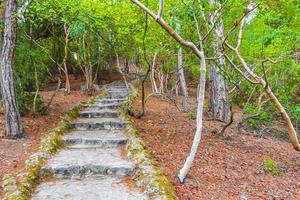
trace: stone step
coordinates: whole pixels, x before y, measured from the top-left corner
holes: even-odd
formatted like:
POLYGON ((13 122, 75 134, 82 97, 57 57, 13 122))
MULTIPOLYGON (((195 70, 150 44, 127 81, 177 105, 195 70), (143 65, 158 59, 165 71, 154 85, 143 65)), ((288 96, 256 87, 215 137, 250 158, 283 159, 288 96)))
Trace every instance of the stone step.
POLYGON ((109 93, 108 96, 105 96, 111 99, 120 98, 125 98, 129 95, 126 93, 109 93))
POLYGON ((66 144, 71 148, 114 148, 121 147, 127 144, 128 140, 128 136, 125 136, 124 131, 118 130, 106 131, 108 130, 100 130, 96 131, 73 131, 64 136, 63 138, 66 144))
POLYGON ((42 172, 45 173, 51 174, 55 177, 60 178, 79 178, 92 176, 103 175, 111 175, 123 177, 128 176, 132 174, 134 170, 134 164, 126 160, 121 157, 121 151, 118 149, 66 149, 68 150, 63 150, 49 160, 45 167, 42 168, 42 172))
POLYGON ((127 180, 121 181, 123 180, 113 177, 100 177, 98 178, 88 178, 81 180, 61 180, 46 182, 38 186, 36 191, 33 195, 32 200, 146 200, 149 198, 137 189, 130 185, 130 187, 126 184, 127 180))
POLYGON ((122 95, 122 97, 115 97, 107 95, 107 96, 104 97, 100 100, 107 100, 116 99, 120 99, 121 101, 121 98, 124 102, 126 99, 127 95, 125 96, 122 95))
POLYGON ((126 88, 108 88, 105 90, 109 91, 122 92, 128 92, 128 89, 126 88))
POLYGON ((127 122, 117 118, 79 118, 72 126, 78 130, 108 130, 112 129, 113 130, 122 129, 126 128, 128 124, 127 122))
POLYGON ((123 85, 112 85, 106 86, 107 89, 114 88, 126 88, 127 90, 127 88, 126 84, 121 84, 123 85))
POLYGON ((79 116, 83 118, 115 118, 119 117, 120 114, 117 111, 109 109, 95 110, 94 109, 88 110, 88 109, 79 113, 79 116))
POLYGON ((120 98, 122 99, 102 99, 96 102, 104 104, 117 103, 123 103, 124 101, 124 99, 120 98))
POLYGON ((108 109, 117 109, 122 106, 122 103, 114 103, 106 104, 100 103, 96 103, 94 104, 90 106, 89 106, 87 110, 90 111, 95 110, 95 111, 99 110, 108 109))

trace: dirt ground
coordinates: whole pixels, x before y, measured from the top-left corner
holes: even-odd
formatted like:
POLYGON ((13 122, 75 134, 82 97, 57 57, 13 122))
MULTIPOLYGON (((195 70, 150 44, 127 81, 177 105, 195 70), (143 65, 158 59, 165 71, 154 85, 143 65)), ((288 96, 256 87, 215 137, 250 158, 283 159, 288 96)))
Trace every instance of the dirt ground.
MULTIPOLYGON (((219 130, 221 126, 220 122, 212 121, 205 117, 202 140, 194 163, 185 184, 180 184, 176 176, 184 162, 189 152, 195 131, 195 120, 191 119, 187 113, 183 113, 177 109, 174 105, 164 100, 154 97, 150 97, 147 103, 146 115, 141 119, 132 118, 148 149, 164 172, 173 184, 178 195, 181 200, 214 199, 296 199, 300 200, 300 154, 294 150, 291 145, 287 142, 269 138, 260 138, 249 135, 241 134, 237 132, 236 127, 237 122, 241 115, 239 109, 234 109, 235 113, 235 122, 226 130, 231 139, 225 139, 214 133, 214 130, 219 130), (264 158, 270 158, 277 163, 281 171, 280 175, 274 175, 273 173, 265 171, 262 166, 264 158)), ((195 108, 195 87, 190 88, 190 95, 195 108)), ((140 99, 137 99, 132 106, 136 112, 140 105, 140 99)))
MULTIPOLYGON (((55 127, 60 120, 60 119, 68 110, 81 101, 87 100, 89 97, 80 93, 79 91, 72 91, 70 95, 66 95, 62 92, 57 93, 49 109, 49 114, 41 116, 33 117, 32 115, 28 114, 22 117, 22 120, 25 131, 25 135, 24 139, 18 140, 14 140, 0 139, 0 174, 1 186, 2 186, 2 179, 4 174, 11 174, 15 175, 22 170, 24 166, 24 162, 28 157, 36 152, 40 143, 41 134, 55 127)), ((4 116, 2 113, 0 116, 0 135, 3 134, 4 128, 4 116)), ((43 92, 39 93, 43 96, 45 102, 48 102, 51 96, 52 92, 43 92)), ((0 188, 0 192, 1 194, 2 187, 0 188)))

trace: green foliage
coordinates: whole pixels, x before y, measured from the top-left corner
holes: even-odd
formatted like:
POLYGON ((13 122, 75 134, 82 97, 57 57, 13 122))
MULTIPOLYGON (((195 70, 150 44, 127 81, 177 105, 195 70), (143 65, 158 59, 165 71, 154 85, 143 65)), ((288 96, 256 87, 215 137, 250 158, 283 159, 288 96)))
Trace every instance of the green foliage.
POLYGON ((35 97, 36 94, 31 92, 21 91, 19 91, 19 93, 17 97, 17 100, 19 107, 21 113, 25 113, 29 111, 33 111, 34 103, 35 102, 35 111, 38 111, 42 109, 44 105, 43 99, 42 96, 38 95, 37 96, 35 101, 34 101, 35 97))
MULTIPOLYGON (((171 38, 155 21, 149 18, 147 31, 145 39, 145 51, 143 45, 145 22, 145 13, 130 1, 72 0, 43 0, 30 2, 23 13, 18 13, 20 20, 18 24, 18 38, 16 54, 15 73, 17 90, 20 106, 25 111, 29 109, 24 99, 33 101, 24 94, 43 89, 51 80, 55 80, 62 73, 57 64, 62 64, 64 53, 65 37, 64 26, 66 26, 69 38, 67 63, 70 71, 80 71, 87 66, 93 66, 94 74, 97 70, 107 71, 110 57, 137 61, 141 67, 147 68, 146 58, 151 65, 153 57, 157 53, 157 64, 173 83, 176 79, 177 57, 178 43, 171 38)), ((299 126, 300 111, 299 102, 300 65, 298 60, 290 56, 300 51, 299 47, 300 39, 299 31, 300 23, 300 8, 297 1, 293 0, 264 1, 257 0, 258 10, 252 22, 244 26, 243 37, 240 51, 245 60, 259 76, 264 77, 261 60, 268 57, 280 61, 276 64, 270 63, 265 64, 268 82, 275 94, 291 116, 293 123, 299 126)), ((211 13, 219 9, 218 3, 211 4, 207 1, 176 0, 165 2, 163 19, 184 38, 199 45, 199 37, 197 33, 196 22, 203 37, 210 29, 211 13), (190 7, 194 7, 194 13, 190 7)), ((242 106, 247 114, 261 113, 256 119, 248 121, 250 125, 257 128, 263 124, 278 118, 279 114, 271 103, 265 104, 260 112, 258 109, 256 100, 263 90, 260 86, 256 88, 248 105, 244 104, 252 93, 254 86, 248 83, 227 64, 221 72, 226 78, 229 90, 238 84, 238 90, 230 96, 231 101, 242 106)), ((221 11, 226 35, 232 28, 236 20, 242 17, 250 0, 229 0, 221 11)), ((200 75, 200 66, 199 59, 194 56, 189 49, 183 48, 183 60, 186 71, 197 79, 200 75)), ((214 52, 215 35, 213 30, 204 41, 204 49, 206 57, 215 57, 214 52)), ((236 45, 239 26, 227 37, 231 44, 236 45)), ((156 13, 158 6, 158 0, 148 0, 147 6, 156 13)), ((207 61, 208 66, 217 64, 211 59, 207 61)), ((234 54, 228 53, 229 57, 236 61, 234 54)), ((221 5, 226 1, 220 0, 221 5)))
POLYGON ((274 175, 279 175, 281 174, 281 170, 276 162, 270 158, 265 158, 263 161, 262 167, 264 171, 269 172, 270 172, 274 175))

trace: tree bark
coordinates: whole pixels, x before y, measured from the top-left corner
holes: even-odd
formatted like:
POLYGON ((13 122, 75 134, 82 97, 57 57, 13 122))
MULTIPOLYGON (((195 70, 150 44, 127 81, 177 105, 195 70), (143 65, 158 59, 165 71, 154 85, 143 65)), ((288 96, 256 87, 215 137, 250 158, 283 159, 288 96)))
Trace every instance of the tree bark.
POLYGON ((153 93, 159 94, 157 93, 159 93, 158 90, 155 78, 155 70, 156 60, 157 54, 156 52, 153 58, 151 73, 151 77, 150 77, 152 85, 152 89, 153 93))
POLYGON ((190 108, 189 103, 189 97, 184 74, 184 70, 182 60, 182 50, 180 47, 178 50, 178 75, 182 91, 183 95, 182 100, 183 110, 184 112, 188 112, 190 108))
MULTIPOLYGON (((220 48, 221 41, 218 35, 224 36, 224 27, 222 19, 218 22, 214 22, 219 15, 219 13, 211 13, 210 21, 213 26, 214 23, 218 23, 216 26, 216 33, 214 37, 213 45, 212 45, 214 53, 218 58, 216 62, 216 65, 212 64, 210 65, 209 76, 209 97, 210 95, 209 113, 212 118, 227 122, 230 120, 230 107, 228 102, 227 93, 227 87, 224 78, 220 72, 220 68, 225 68, 225 59, 221 52, 219 46, 220 48)), ((216 0, 209 0, 209 4, 221 4, 216 0)))
POLYGON ((64 54, 63 64, 64 68, 65 80, 65 92, 68 94, 70 94, 71 89, 70 88, 70 82, 69 77, 67 64, 68 52, 69 35, 68 28, 67 30, 67 26, 68 25, 64 24, 65 41, 64 54))
POLYGON ((110 45, 109 56, 109 80, 111 83, 112 79, 113 65, 113 49, 112 45, 110 45))
POLYGON ((16 46, 17 24, 16 16, 17 6, 17 0, 7 0, 6 3, 4 25, 4 31, 2 44, 1 55, 0 59, 1 59, 0 63, 1 73, 0 72, 1 90, 5 113, 5 136, 8 138, 17 138, 22 137, 23 129, 21 122, 20 114, 16 100, 16 96, 13 77, 13 62, 15 51, 16 46))
POLYGON ((203 124, 203 111, 205 96, 206 73, 206 66, 205 57, 204 53, 201 53, 201 67, 200 71, 201 71, 199 86, 198 104, 197 107, 197 115, 196 122, 197 124, 196 131, 193 142, 191 150, 189 156, 188 156, 184 165, 181 169, 178 175, 178 177, 181 183, 183 183, 186 176, 188 172, 191 167, 195 157, 201 140, 203 124))

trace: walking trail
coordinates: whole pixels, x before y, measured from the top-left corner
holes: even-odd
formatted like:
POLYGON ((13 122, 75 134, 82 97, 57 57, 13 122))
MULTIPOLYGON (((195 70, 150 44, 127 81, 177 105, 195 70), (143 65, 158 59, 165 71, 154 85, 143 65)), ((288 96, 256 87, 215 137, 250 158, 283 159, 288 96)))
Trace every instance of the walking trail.
POLYGON ((135 163, 131 161, 122 153, 128 140, 126 129, 128 123, 119 118, 119 112, 116 110, 121 106, 128 94, 128 90, 125 84, 121 83, 107 86, 108 95, 104 97, 100 100, 80 113, 80 117, 74 124, 74 130, 63 137, 68 146, 59 153, 51 158, 43 169, 43 172, 53 174, 54 178, 40 184, 32 197, 33 200, 57 200, 61 199, 68 200, 142 200, 149 198, 132 184, 128 184, 131 175, 132 176, 135 169, 135 163))

